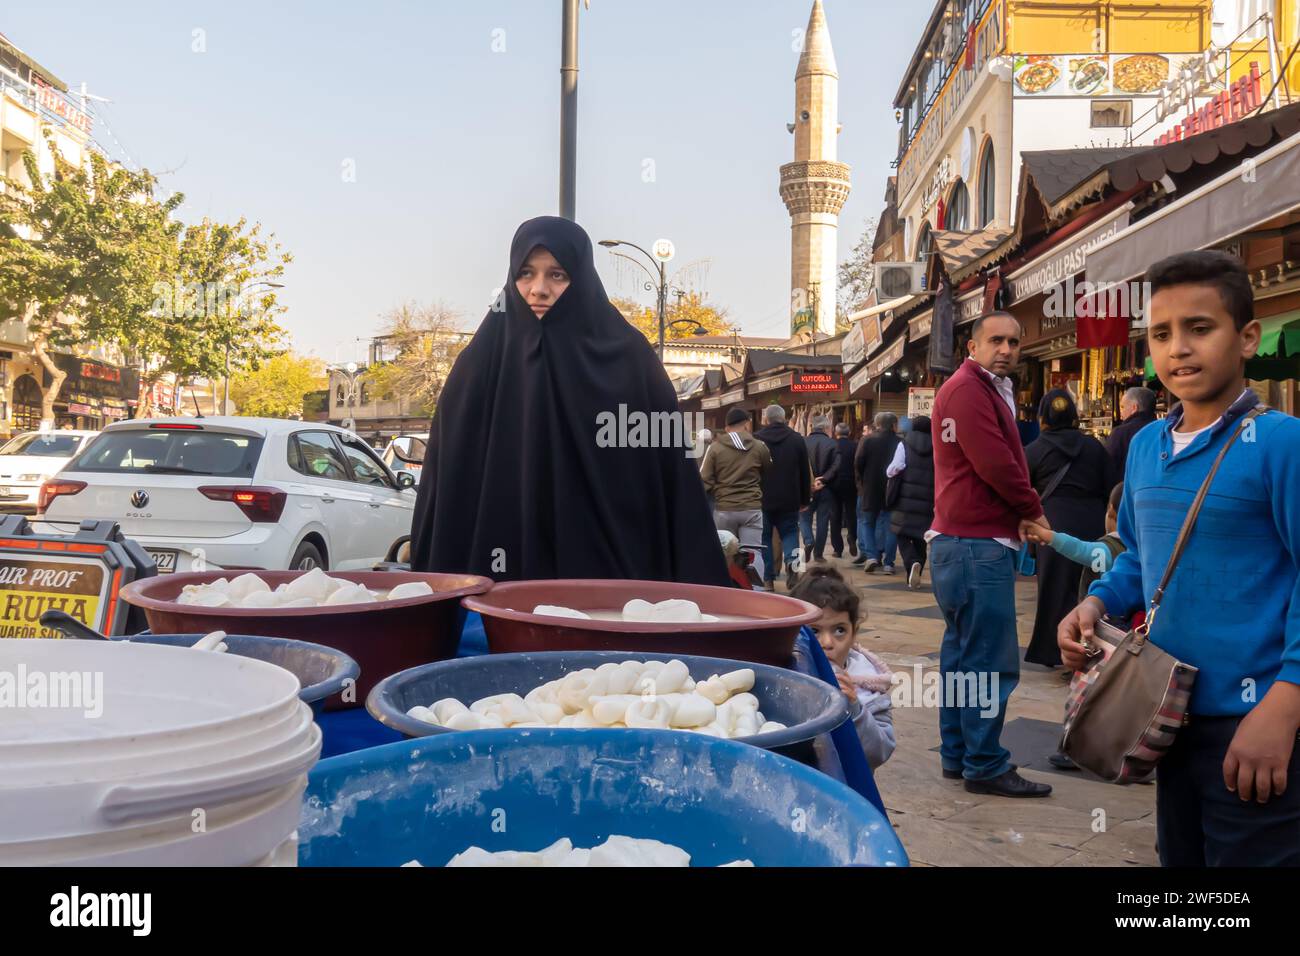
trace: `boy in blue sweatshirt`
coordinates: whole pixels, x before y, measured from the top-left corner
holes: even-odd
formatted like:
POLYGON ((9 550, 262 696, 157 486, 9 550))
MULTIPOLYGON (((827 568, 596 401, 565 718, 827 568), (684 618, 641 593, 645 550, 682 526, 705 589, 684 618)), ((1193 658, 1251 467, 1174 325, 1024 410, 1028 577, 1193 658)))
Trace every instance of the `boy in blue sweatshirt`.
MULTIPOLYGON (((1149 639, 1168 653, 1199 668, 1190 703, 1190 718, 1157 768, 1157 826, 1160 856, 1164 866, 1251 866, 1300 865, 1300 782, 1288 787, 1289 779, 1300 775, 1300 583, 1300 420, 1271 410, 1247 424, 1217 474, 1151 628, 1149 639)), ((1222 252, 1183 253, 1158 262, 1148 270, 1148 344, 1158 377, 1180 401, 1165 419, 1143 427, 1130 446, 1117 530, 1127 548, 1059 627, 1058 640, 1066 666, 1081 668, 1097 621, 1105 614, 1123 617, 1149 605, 1191 502, 1223 445, 1259 400, 1245 384, 1244 367, 1260 346, 1261 326, 1253 317, 1253 292, 1242 262, 1222 252)))

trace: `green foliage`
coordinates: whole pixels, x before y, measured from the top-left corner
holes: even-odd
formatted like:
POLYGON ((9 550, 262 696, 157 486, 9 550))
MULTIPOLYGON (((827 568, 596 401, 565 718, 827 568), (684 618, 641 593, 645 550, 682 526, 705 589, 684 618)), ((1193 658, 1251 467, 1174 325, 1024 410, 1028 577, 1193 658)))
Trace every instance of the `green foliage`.
POLYGON ((324 364, 319 359, 298 356, 290 352, 281 352, 262 361, 257 369, 246 369, 234 376, 231 382, 231 397, 241 415, 257 417, 286 418, 304 415, 304 401, 306 397, 327 387, 328 380, 324 364))
POLYGON ((877 229, 877 220, 868 218, 863 233, 853 248, 848 259, 841 263, 838 268, 839 293, 837 297, 837 311, 842 318, 860 310, 874 287, 873 246, 877 229))
POLYGON ((454 361, 468 342, 469 336, 457 329, 458 316, 441 303, 428 306, 408 302, 383 316, 381 335, 386 338, 388 347, 395 355, 393 360, 371 366, 363 375, 372 395, 379 400, 391 401, 401 397, 410 400, 412 412, 431 415, 454 361))

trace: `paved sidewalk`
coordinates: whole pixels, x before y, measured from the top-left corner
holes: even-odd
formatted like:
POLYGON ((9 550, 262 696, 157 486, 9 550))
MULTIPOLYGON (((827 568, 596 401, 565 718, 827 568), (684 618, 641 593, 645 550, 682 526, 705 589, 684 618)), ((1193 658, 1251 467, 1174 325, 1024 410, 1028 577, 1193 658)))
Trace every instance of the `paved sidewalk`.
MULTIPOLYGON (((1116 787, 1076 772, 1059 772, 1046 763, 1057 742, 1066 686, 1056 672, 1023 662, 1021 680, 1010 700, 1003 740, 1025 778, 1050 784, 1055 789, 1048 798, 1015 799, 969 794, 960 782, 941 778, 937 708, 894 706, 898 747, 892 758, 875 774, 894 826, 914 865, 959 866, 1155 866, 1155 785, 1116 787)), ((859 645, 879 655, 895 670, 938 674, 938 654, 944 627, 925 572, 918 592, 907 591, 905 575, 865 574, 845 561, 832 558, 827 557, 864 596, 866 619, 858 634, 859 645)), ((1036 582, 1021 577, 1017 586, 1018 624, 1021 648, 1027 645, 1032 629, 1036 582)))

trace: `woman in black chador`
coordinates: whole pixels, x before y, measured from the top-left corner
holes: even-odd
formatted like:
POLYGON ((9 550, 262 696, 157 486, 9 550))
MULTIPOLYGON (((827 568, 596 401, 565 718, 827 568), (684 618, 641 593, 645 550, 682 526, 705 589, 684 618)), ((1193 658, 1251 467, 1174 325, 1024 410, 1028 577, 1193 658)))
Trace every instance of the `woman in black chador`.
MULTIPOLYGON (((1116 480, 1111 460, 1100 441, 1080 430, 1077 408, 1068 391, 1054 388, 1043 397, 1039 411, 1042 433, 1025 448, 1031 482, 1042 498, 1044 512, 1054 531, 1072 535, 1086 541, 1097 541, 1106 533, 1105 518, 1110 492, 1116 480)), ((1056 637, 1059 622, 1076 606, 1082 566, 1046 547, 1036 548, 1038 596, 1033 635, 1024 660, 1048 666, 1062 664, 1056 637)))
POLYGON ((432 422, 413 523, 412 568, 419 571, 470 572, 502 580, 554 578, 625 578, 725 585, 730 583, 688 434, 678 424, 676 392, 646 339, 610 304, 594 265, 592 243, 583 229, 564 218, 540 217, 521 224, 511 246, 509 276, 498 303, 487 315, 449 374, 432 422))

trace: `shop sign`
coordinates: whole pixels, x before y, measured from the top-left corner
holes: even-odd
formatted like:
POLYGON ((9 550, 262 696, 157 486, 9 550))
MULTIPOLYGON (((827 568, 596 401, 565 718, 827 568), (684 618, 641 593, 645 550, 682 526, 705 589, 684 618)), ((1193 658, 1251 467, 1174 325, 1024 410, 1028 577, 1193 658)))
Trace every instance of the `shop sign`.
POLYGON ((125 419, 127 416, 127 410, 111 407, 105 407, 103 410, 103 415, 108 418, 117 419, 125 419))
POLYGON ((733 404, 744 400, 745 394, 745 388, 741 386, 724 393, 721 397, 721 404, 726 405, 733 404))
POLYGON ((876 314, 855 323, 841 343, 841 361, 845 369, 856 366, 878 348, 882 338, 882 332, 880 316, 876 314))
POLYGON ((1219 50, 1213 44, 1198 58, 1184 62, 1177 74, 1160 88, 1156 113, 1157 121, 1162 121, 1188 104, 1207 87, 1217 86, 1228 70, 1227 53, 1219 50))
POLYGON ((920 416, 930 417, 936 393, 936 388, 925 388, 911 387, 908 393, 908 418, 914 418, 920 416))
POLYGON ((885 352, 866 366, 871 379, 877 378, 899 361, 902 357, 905 345, 907 340, 905 336, 899 336, 885 352))
POLYGON ((89 555, 73 557, 53 554, 20 554, 10 550, 0 550, 0 638, 39 638, 58 637, 59 633, 41 626, 40 617, 46 610, 61 610, 89 626, 106 631, 103 618, 110 584, 110 575, 102 557, 89 555))
POLYGON ((908 324, 908 341, 915 342, 929 335, 932 327, 933 317, 933 309, 929 309, 911 319, 908 324))
POLYGON ((1107 242, 1129 225, 1129 209, 1127 205, 1117 213, 1096 224, 1063 246, 1043 256, 1009 276, 1010 302, 1014 304, 1041 293, 1085 269, 1089 251, 1107 242))
POLYGON ((1217 94, 1204 106, 1185 118, 1168 132, 1157 138, 1154 144, 1163 145, 1182 140, 1242 120, 1258 109, 1262 100, 1261 76, 1258 63, 1252 62, 1249 74, 1232 83, 1228 90, 1217 94))
POLYGON ((99 380, 109 382, 121 382, 120 370, 113 367, 90 362, 82 362, 80 370, 81 378, 99 380))
POLYGON ((984 305, 984 290, 980 288, 957 300, 958 310, 957 325, 973 322, 982 314, 984 305))
POLYGON ((701 410, 712 410, 720 408, 721 396, 704 397, 701 402, 701 410))
POLYGON ((841 372, 810 372, 798 371, 793 373, 790 389, 792 393, 826 393, 839 392, 843 386, 843 376, 841 372))
POLYGON ((939 164, 933 177, 922 195, 921 204, 921 215, 926 216, 942 194, 944 190, 954 179, 954 170, 950 157, 945 156, 939 164))
POLYGON ((88 133, 92 127, 92 122, 88 114, 72 105, 62 93, 33 73, 31 77, 37 105, 58 116, 74 127, 88 133))
POLYGON ((865 366, 849 378, 849 390, 851 395, 855 395, 864 388, 871 380, 871 371, 869 366, 865 366))
POLYGON ((780 375, 772 376, 756 380, 747 386, 746 393, 752 395, 781 389, 789 385, 791 380, 791 373, 785 373, 780 375))
POLYGON ((89 405, 78 403, 69 403, 68 408, 68 413, 85 416, 97 416, 99 413, 97 409, 89 405))

